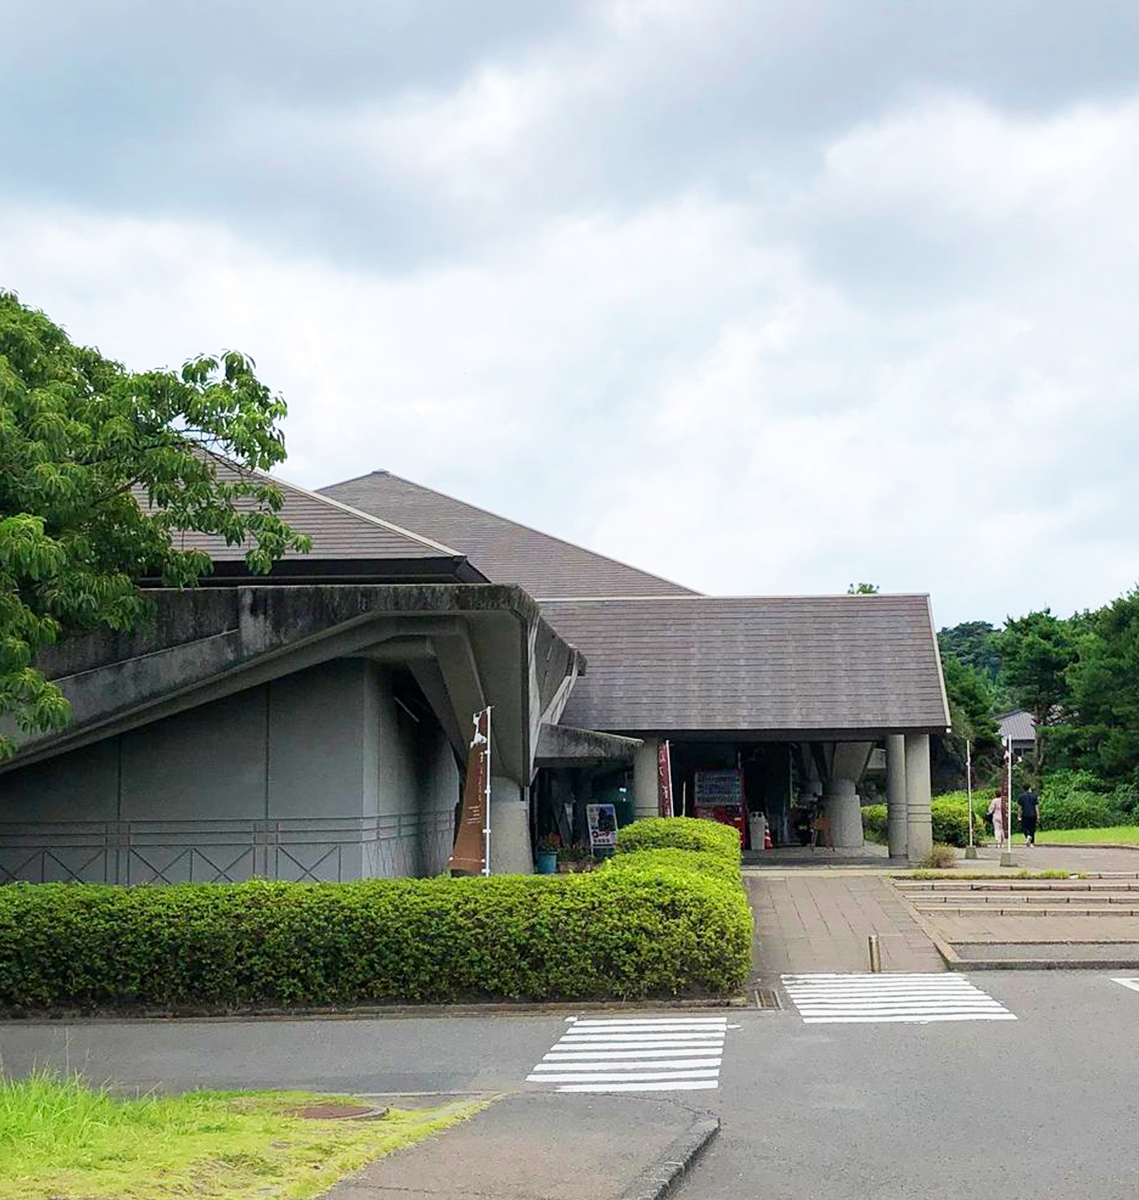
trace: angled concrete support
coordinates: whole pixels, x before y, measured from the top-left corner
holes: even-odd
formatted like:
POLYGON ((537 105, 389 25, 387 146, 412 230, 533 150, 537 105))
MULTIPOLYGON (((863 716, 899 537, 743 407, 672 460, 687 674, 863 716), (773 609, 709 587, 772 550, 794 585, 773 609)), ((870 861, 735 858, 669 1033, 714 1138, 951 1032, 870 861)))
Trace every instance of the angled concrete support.
POLYGON ((860 848, 863 844, 863 835, 860 802, 853 779, 833 778, 827 782, 823 796, 824 807, 829 822, 831 841, 836 848, 860 848))
POLYGON ((928 735, 924 734, 905 735, 905 763, 907 818, 907 858, 912 863, 919 862, 928 854, 932 847, 930 749, 928 735))
POLYGON ((907 853, 907 824, 905 735, 889 735, 886 740, 888 853, 893 858, 905 858, 907 853))

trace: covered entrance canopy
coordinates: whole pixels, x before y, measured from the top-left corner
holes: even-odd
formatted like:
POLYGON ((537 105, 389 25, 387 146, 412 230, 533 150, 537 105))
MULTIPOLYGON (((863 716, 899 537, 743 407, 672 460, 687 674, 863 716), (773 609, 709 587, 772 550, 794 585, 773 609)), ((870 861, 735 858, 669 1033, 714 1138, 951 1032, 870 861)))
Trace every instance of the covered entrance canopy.
POLYGON ((634 799, 639 816, 657 812, 657 751, 662 737, 675 747, 674 782, 681 791, 689 771, 727 765, 732 755, 745 775, 750 807, 765 810, 778 837, 791 839, 793 804, 821 804, 838 846, 862 845, 862 828, 858 787, 875 746, 886 749, 891 854, 921 859, 931 846, 929 736, 948 732, 949 716, 929 601, 926 595, 816 597, 714 597, 692 596, 549 599, 540 601, 544 614, 561 636, 585 654, 589 673, 577 680, 561 719, 567 725, 638 738, 643 743, 635 752, 634 799))

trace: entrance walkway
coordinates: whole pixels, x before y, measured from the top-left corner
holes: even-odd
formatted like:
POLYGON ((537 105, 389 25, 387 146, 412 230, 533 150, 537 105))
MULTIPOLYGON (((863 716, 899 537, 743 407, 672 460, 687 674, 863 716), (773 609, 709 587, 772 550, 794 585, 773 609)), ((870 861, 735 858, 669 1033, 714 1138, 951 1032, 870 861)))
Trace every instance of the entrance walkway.
POLYGON ((816 972, 864 971, 868 969, 867 937, 875 932, 879 937, 883 971, 927 972, 945 970, 945 965, 933 943, 908 911, 887 879, 869 875, 841 875, 824 872, 776 874, 745 872, 745 880, 756 921, 756 940, 752 963, 757 983, 772 987, 782 975, 816 972))

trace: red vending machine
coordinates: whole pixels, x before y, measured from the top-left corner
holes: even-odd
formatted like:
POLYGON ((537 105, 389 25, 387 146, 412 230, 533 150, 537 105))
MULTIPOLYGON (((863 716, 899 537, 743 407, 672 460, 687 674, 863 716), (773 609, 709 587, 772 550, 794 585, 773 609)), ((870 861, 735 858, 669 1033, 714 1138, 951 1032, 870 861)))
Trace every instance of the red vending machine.
POLYGON ((699 771, 695 772, 695 813, 698 818, 712 819, 737 828, 741 841, 741 845, 745 844, 747 811, 744 797, 743 772, 737 769, 699 771))

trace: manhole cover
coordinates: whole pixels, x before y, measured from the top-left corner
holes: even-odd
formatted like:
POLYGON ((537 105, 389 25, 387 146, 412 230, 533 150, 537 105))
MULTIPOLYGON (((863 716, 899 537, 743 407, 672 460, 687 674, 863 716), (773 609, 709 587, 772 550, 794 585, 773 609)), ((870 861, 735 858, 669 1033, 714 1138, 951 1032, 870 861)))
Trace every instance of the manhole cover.
POLYGON ((293 1115, 309 1119, 330 1120, 340 1119, 375 1120, 384 1117, 388 1111, 387 1107, 382 1107, 342 1104, 334 1102, 326 1102, 300 1107, 292 1110, 293 1115))

